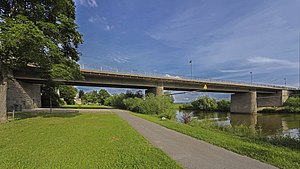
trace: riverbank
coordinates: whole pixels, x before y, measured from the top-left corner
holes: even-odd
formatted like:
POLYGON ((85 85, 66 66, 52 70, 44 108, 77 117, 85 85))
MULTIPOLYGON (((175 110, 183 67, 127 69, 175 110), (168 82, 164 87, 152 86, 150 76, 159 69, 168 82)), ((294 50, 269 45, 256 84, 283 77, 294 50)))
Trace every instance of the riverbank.
POLYGON ((67 113, 55 113, 51 114, 47 113, 15 113, 15 120, 4 124, 0 124, 0 133, 1 137, 0 148, 0 168, 108 168, 106 169, 117 168, 181 168, 178 164, 162 151, 152 145, 126 122, 117 115, 103 109, 101 114, 97 113, 91 114, 67 113))
POLYGON ((300 168, 300 150, 277 145, 277 146, 267 142, 261 140, 248 138, 249 137, 239 136, 235 135, 229 132, 223 131, 213 128, 205 128, 198 125, 193 126, 184 124, 169 120, 163 121, 159 118, 154 116, 132 113, 135 115, 168 128, 176 131, 210 143, 224 148, 237 153, 243 155, 271 164, 280 168, 288 168, 292 169, 296 168, 300 168))
POLYGON ((290 107, 284 106, 286 107, 270 107, 258 108, 258 113, 295 113, 300 114, 300 108, 294 107, 290 107))

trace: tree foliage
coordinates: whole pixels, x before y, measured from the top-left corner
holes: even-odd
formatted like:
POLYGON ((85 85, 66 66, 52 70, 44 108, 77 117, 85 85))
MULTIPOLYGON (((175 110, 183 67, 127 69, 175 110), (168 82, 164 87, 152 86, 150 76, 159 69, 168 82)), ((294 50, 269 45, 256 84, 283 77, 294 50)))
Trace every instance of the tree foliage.
POLYGON ((295 108, 300 108, 300 97, 289 97, 284 104, 284 106, 295 108))
MULTIPOLYGON (((82 78, 79 66, 76 62, 79 60, 79 54, 77 50, 79 44, 82 43, 82 35, 77 31, 78 27, 75 21, 75 6, 73 0, 0 0, 0 78, 0 85, 5 83, 1 82, 7 80, 9 70, 14 69, 19 69, 21 70, 30 66, 35 68, 35 71, 40 72, 41 76, 47 80, 47 86, 43 92, 43 96, 51 100, 55 95, 54 88, 57 84, 54 83, 52 79, 57 78, 68 80, 82 78), (53 92, 47 94, 44 92, 53 92)), ((0 110, 1 115, 7 113, 0 110)))
POLYGON ((94 91, 88 92, 81 98, 83 103, 86 104, 92 103, 94 104, 98 103, 98 94, 96 90, 92 90, 94 91))
POLYGON ((78 95, 79 98, 82 98, 85 94, 86 93, 82 90, 79 90, 78 95))
POLYGON ((207 96, 202 96, 198 98, 191 103, 194 109, 204 110, 211 111, 230 111, 230 101, 225 100, 221 100, 217 101, 217 100, 206 95, 207 96))
POLYGON ((74 100, 78 91, 75 87, 71 86, 68 86, 63 85, 59 86, 59 89, 60 97, 64 99, 64 100, 68 105, 72 105, 75 104, 74 100))
POLYGON ((97 100, 99 104, 104 105, 105 101, 109 96, 110 98, 110 94, 106 91, 108 90, 102 89, 98 92, 98 95, 97 100))
POLYGON ((77 30, 78 27, 74 21, 75 19, 75 8, 73 0, 58 0, 54 1, 44 0, 1 0, 0 12, 1 16, 0 29, 1 33, 0 38, 0 60, 3 68, 18 69, 25 67, 29 64, 34 66, 42 72, 49 78, 59 77, 65 79, 80 78, 79 68, 76 63, 79 59, 77 49, 79 44, 82 43, 82 36, 77 30))

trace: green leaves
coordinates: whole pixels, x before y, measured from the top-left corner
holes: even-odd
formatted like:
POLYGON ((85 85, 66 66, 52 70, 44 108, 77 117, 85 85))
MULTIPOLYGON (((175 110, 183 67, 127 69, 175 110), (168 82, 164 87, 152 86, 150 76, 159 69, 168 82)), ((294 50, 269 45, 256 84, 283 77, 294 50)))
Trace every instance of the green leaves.
POLYGON ((1 4, 0 41, 0 57, 2 65, 12 69, 21 69, 31 64, 41 70, 48 79, 55 78, 60 78, 68 80, 72 79, 81 78, 80 70, 76 62, 79 60, 79 53, 77 50, 79 44, 82 43, 82 35, 77 31, 78 27, 74 20, 75 20, 75 8, 73 0, 58 0, 54 1, 44 0, 16 0, 12 1, 8 0, 4 0, 1 4))

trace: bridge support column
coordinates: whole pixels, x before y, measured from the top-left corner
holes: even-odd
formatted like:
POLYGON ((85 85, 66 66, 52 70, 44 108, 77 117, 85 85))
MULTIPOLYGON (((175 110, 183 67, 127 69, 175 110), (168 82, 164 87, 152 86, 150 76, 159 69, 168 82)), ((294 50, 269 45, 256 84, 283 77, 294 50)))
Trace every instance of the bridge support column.
POLYGON ((13 111, 14 107, 15 107, 17 111, 21 111, 23 109, 31 109, 41 107, 41 89, 40 84, 36 84, 21 82, 14 79, 12 79, 8 81, 7 98, 7 107, 8 111, 13 111))
POLYGON ((157 96, 162 96, 164 93, 164 88, 161 86, 157 86, 159 87, 155 87, 153 88, 147 89, 145 93, 147 94, 151 93, 157 96))
POLYGON ((231 96, 231 100, 230 111, 233 113, 244 113, 253 114, 257 113, 257 109, 256 92, 250 92, 246 93, 240 93, 232 94, 231 96))
POLYGON ((0 123, 4 123, 8 121, 7 118, 7 104, 6 106, 7 102, 7 83, 6 78, 2 78, 0 74, 0 123))
POLYGON ((285 90, 281 90, 283 91, 278 91, 277 93, 273 94, 258 94, 257 97, 257 106, 260 107, 278 107, 282 106, 284 102, 288 99, 289 95, 289 91, 285 90))

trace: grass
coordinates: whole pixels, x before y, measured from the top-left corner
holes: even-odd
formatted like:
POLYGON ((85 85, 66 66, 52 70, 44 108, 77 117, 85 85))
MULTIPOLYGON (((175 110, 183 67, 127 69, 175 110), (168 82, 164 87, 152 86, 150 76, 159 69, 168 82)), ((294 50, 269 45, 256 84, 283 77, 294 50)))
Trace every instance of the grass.
POLYGON ((159 149, 154 147, 149 143, 130 126, 118 116, 114 114, 27 114, 16 114, 16 120, 5 124, 0 124, 0 134, 1 138, 0 145, 0 168, 73 168, 105 168, 109 169, 114 168, 181 168, 178 164, 165 154, 159 149))
POLYGON ((156 117, 148 115, 132 113, 137 116, 161 125, 179 132, 193 137, 210 143, 237 153, 243 155, 256 159, 260 161, 265 162, 280 168, 286 168, 291 169, 300 168, 300 151, 298 150, 288 148, 281 146, 275 146, 269 143, 253 139, 250 139, 246 137, 236 136, 227 132, 222 131, 215 129, 211 129, 205 128, 198 126, 193 126, 174 122, 169 120, 163 121, 156 117))
POLYGON ((291 107, 285 106, 283 107, 268 107, 260 108, 258 109, 258 113, 300 113, 300 108, 296 107, 291 107))
POLYGON ((63 108, 78 109, 108 109, 112 108, 111 106, 107 106, 101 105, 94 104, 90 105, 63 105, 59 107, 63 108))

